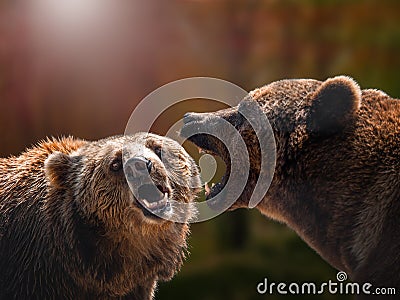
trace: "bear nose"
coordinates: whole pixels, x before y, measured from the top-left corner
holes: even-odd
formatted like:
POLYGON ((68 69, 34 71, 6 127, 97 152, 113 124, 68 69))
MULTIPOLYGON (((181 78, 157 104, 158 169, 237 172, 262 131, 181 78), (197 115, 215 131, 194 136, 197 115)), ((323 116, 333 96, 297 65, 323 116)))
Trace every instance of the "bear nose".
POLYGON ((138 177, 150 172, 152 168, 152 162, 148 159, 142 156, 137 156, 129 159, 126 163, 126 165, 129 169, 129 171, 133 174, 129 174, 134 177, 138 177))
POLYGON ((195 113, 187 112, 189 113, 185 113, 183 117, 183 120, 184 124, 191 123, 189 122, 196 121, 196 117, 195 113))

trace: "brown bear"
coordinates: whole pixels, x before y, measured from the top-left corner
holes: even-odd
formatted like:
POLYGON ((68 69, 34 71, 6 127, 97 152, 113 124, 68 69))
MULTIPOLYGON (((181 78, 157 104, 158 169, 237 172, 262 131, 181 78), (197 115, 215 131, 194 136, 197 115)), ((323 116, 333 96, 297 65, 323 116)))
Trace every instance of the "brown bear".
POLYGON ((189 113, 185 115, 181 134, 208 153, 222 157, 226 164, 228 172, 221 182, 211 189, 210 196, 217 194, 228 181, 231 162, 237 158, 228 154, 225 145, 215 137, 202 133, 188 137, 192 129, 203 129, 215 125, 215 120, 221 118, 229 122, 238 131, 245 142, 249 154, 250 168, 249 177, 243 192, 231 208, 247 207, 260 172, 260 144, 248 120, 239 111, 249 103, 257 103, 269 120, 274 134, 276 149, 276 163, 275 172, 269 189, 257 207, 263 214, 285 223, 290 227, 335 268, 347 272, 354 281, 371 283, 375 287, 395 287, 400 294, 400 101, 392 98, 382 91, 371 89, 362 90, 354 80, 345 76, 338 76, 322 82, 310 79, 276 81, 253 91, 235 107, 211 113, 189 113))
MULTIPOLYGON (((152 299, 158 280, 169 280, 180 268, 187 252, 186 240, 189 230, 188 223, 175 223, 158 216, 160 212, 174 213, 171 202, 188 203, 194 199, 200 185, 199 174, 196 164, 179 144, 167 138, 145 133, 139 133, 131 136, 116 136, 92 142, 71 138, 53 139, 45 141, 27 150, 19 156, 0 159, 0 299, 152 299), (139 189, 137 198, 127 184, 147 175, 154 181, 155 190, 151 190, 149 182, 144 192, 139 189), (123 152, 124 145, 129 145, 129 151, 123 152), (176 179, 177 175, 181 179, 178 185, 176 179), (123 163, 126 153, 130 156, 123 163)), ((187 221, 191 213, 188 209, 187 221)))

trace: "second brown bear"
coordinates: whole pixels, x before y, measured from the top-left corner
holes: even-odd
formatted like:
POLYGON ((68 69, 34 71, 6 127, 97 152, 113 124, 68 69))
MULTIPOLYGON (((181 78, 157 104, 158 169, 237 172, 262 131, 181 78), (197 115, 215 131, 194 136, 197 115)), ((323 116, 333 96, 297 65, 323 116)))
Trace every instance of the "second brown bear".
MULTIPOLYGON (((251 103, 256 103, 269 120, 275 137, 276 149, 276 169, 270 188, 257 207, 264 214, 287 224, 326 260, 337 269, 347 272, 354 281, 371 283, 375 287, 400 287, 400 100, 392 98, 382 91, 370 89, 362 90, 352 78, 339 76, 323 82, 311 79, 278 81, 255 90, 236 107, 211 113, 187 114, 184 119, 185 124, 182 130, 184 136, 195 129, 202 130, 213 125, 219 117, 235 127, 245 141, 249 155, 250 169, 248 182, 241 196, 231 208, 247 207, 253 190, 257 182, 261 164, 260 143, 249 121, 239 112, 251 103)), ((238 158, 228 154, 223 143, 211 135, 197 134, 188 138, 205 151, 222 157, 230 170, 231 161, 238 158)), ((223 182, 214 186, 209 195, 214 195, 223 188, 228 178, 228 173, 223 182)))

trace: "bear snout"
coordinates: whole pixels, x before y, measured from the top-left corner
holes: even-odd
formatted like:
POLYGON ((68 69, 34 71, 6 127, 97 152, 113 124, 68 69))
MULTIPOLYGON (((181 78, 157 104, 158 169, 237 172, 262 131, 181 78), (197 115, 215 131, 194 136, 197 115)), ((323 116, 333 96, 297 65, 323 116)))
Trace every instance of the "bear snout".
POLYGON ((192 112, 189 112, 184 114, 183 119, 184 124, 187 124, 193 122, 197 122, 201 120, 202 119, 201 114, 192 112))
POLYGON ((128 181, 135 180, 144 176, 149 175, 152 169, 152 162, 148 159, 142 156, 136 156, 131 158, 126 162, 125 167, 128 181))

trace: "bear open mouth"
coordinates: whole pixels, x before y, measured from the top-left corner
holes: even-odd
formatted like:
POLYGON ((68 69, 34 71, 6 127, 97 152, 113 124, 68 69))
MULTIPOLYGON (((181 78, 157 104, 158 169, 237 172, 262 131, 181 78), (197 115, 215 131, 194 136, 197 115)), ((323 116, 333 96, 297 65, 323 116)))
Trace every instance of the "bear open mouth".
POLYGON ((206 153, 215 156, 221 157, 224 161, 226 165, 226 171, 224 175, 222 176, 220 181, 216 183, 212 183, 210 187, 208 183, 205 183, 204 187, 205 191, 206 200, 208 200, 214 197, 220 193, 222 191, 226 184, 229 178, 230 172, 230 160, 222 156, 215 152, 211 151, 201 148, 199 144, 192 141, 196 145, 199 152, 199 154, 206 153))
POLYGON ((223 190, 228 181, 231 167, 231 162, 229 152, 225 145, 217 137, 205 133, 195 134, 191 133, 200 131, 209 132, 212 125, 205 122, 207 118, 204 118, 203 114, 191 114, 189 113, 184 116, 183 122, 184 124, 181 130, 180 135, 196 145, 200 154, 205 153, 219 157, 223 160, 226 166, 226 170, 220 181, 210 186, 206 183, 204 187, 205 190, 206 200, 213 198, 223 190))
POLYGON ((171 210, 171 205, 169 199, 169 194, 168 190, 160 185, 148 184, 144 184, 139 187, 137 191, 138 195, 138 202, 145 216, 156 218, 160 215, 166 214, 167 212, 171 210))

